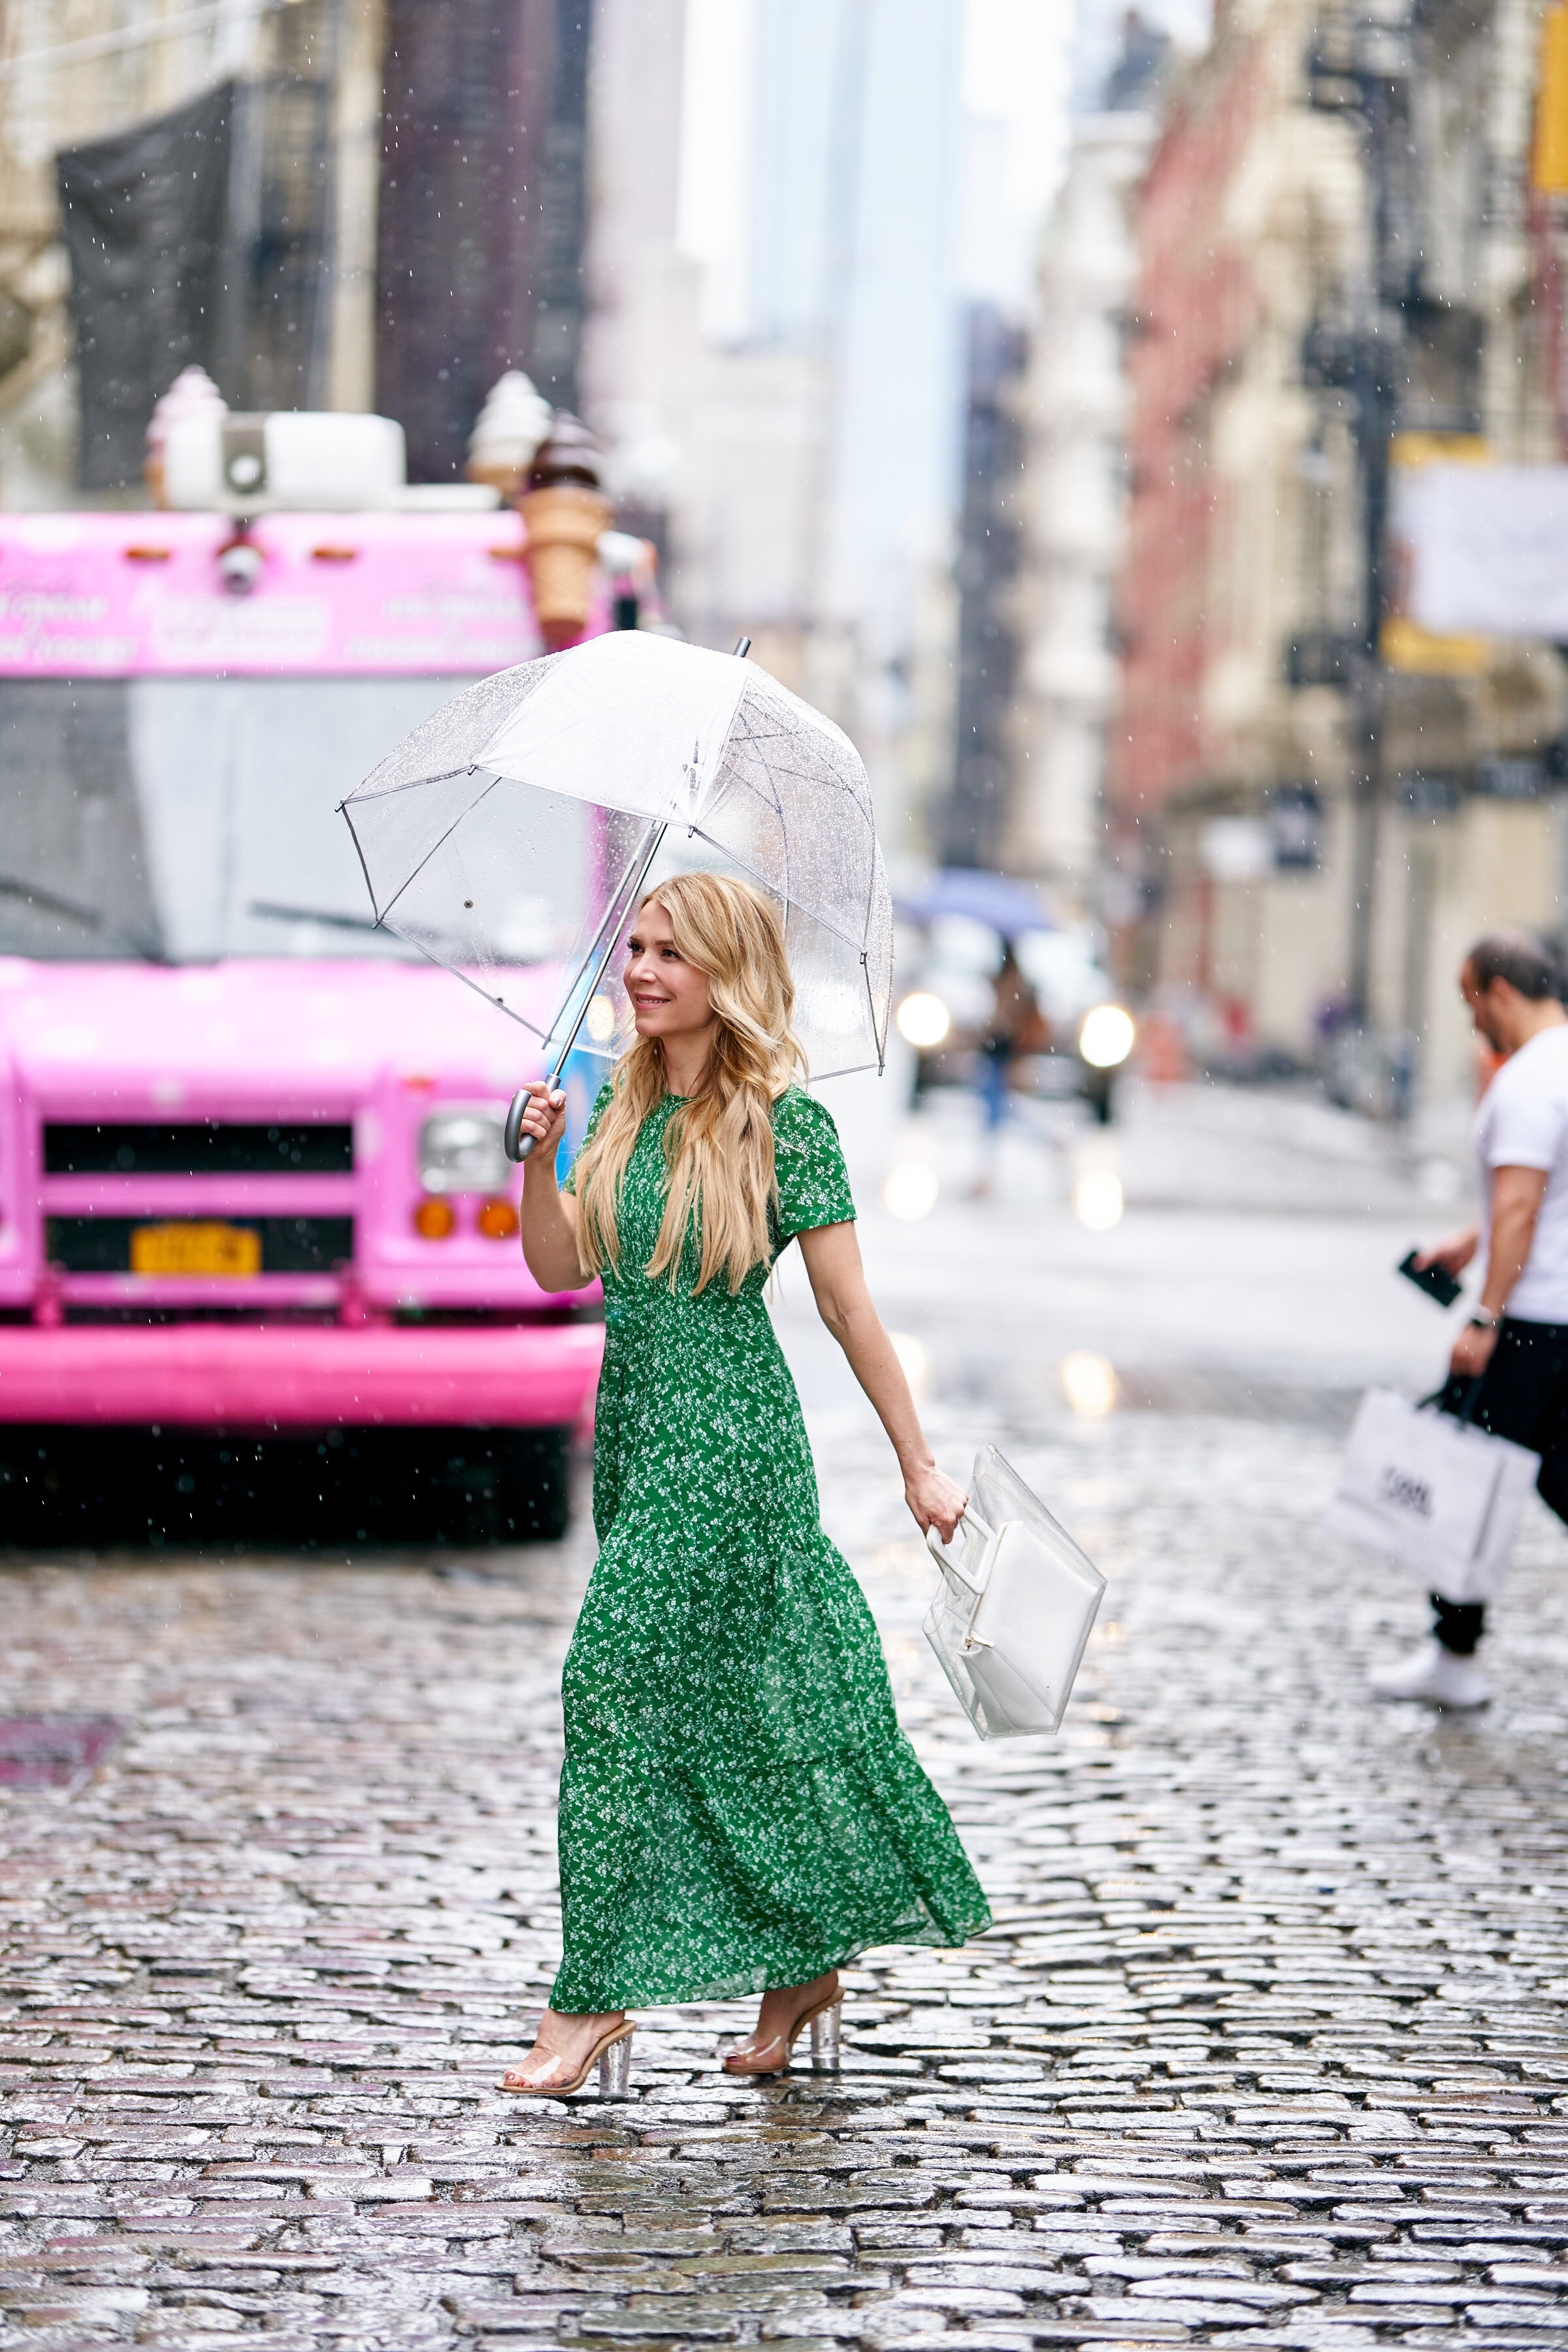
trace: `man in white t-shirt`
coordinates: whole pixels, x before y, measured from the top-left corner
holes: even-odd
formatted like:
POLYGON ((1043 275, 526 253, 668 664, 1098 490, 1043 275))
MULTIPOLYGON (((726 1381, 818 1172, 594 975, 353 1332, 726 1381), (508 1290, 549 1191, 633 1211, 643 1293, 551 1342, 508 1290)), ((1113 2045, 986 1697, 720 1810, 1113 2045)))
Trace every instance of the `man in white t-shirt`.
MULTIPOLYGON (((1498 932, 1478 941, 1461 968, 1460 985, 1479 1034, 1504 1058, 1481 1099, 1472 1129, 1482 1184, 1482 1223, 1452 1236, 1417 1261, 1458 1275, 1483 1248, 1487 1271, 1479 1300, 1454 1346, 1444 1405, 1457 1411, 1479 1378, 1476 1423, 1542 1454, 1539 1492, 1559 1517, 1568 1521, 1568 1016, 1558 967, 1538 941, 1521 933, 1498 932)), ((1434 1594, 1434 1633, 1413 1656, 1371 1678, 1380 1694, 1464 1708, 1482 1705, 1490 1693, 1474 1654, 1485 1626, 1482 1605, 1452 1603, 1434 1594)))

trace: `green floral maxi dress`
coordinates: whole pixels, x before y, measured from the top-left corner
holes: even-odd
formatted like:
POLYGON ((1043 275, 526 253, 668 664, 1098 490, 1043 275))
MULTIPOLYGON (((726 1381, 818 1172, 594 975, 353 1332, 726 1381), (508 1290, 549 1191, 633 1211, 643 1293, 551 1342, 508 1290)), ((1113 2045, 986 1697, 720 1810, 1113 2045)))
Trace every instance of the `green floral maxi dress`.
MULTIPOLYGON (((643 1124, 625 1177, 618 1214, 621 1272, 605 1271, 606 1346, 597 1402, 594 1502, 601 1549, 564 1668, 565 1755, 559 1807, 564 1952, 551 2003, 566 2013, 728 1997, 805 1982, 873 1945, 960 1944, 989 1923, 986 1903, 946 1811, 899 1727, 875 1625, 849 1568, 822 1530, 814 1468, 795 1391, 763 1299, 768 1269, 759 1265, 734 1296, 721 1277, 695 1296, 689 1265, 678 1286, 647 1276, 667 1201, 666 1128, 679 1098, 668 1096, 643 1124)), ((774 1106, 778 1242, 855 1215, 833 1119, 815 1099, 794 1087, 774 1106)))

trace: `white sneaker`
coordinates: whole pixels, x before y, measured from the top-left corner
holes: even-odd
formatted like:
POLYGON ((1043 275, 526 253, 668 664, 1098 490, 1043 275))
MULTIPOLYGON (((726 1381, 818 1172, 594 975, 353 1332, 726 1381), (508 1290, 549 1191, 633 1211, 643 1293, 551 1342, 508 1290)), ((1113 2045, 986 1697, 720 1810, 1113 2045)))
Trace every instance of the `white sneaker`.
POLYGON ((1472 1657, 1458 1656, 1430 1636, 1415 1652, 1397 1664, 1373 1672, 1369 1677, 1371 1688, 1379 1696, 1394 1699, 1424 1701, 1439 1706, 1462 1709, 1478 1707, 1489 1702, 1491 1694, 1487 1679, 1472 1657))

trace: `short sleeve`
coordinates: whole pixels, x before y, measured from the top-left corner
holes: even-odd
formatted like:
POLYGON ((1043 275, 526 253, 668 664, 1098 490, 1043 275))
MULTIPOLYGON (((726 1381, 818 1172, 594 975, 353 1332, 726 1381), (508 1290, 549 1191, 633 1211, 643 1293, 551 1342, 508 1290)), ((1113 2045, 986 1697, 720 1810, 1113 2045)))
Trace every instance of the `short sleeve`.
POLYGON ((568 1172, 560 1188, 563 1192, 575 1194, 575 1169, 583 1149, 593 1137, 614 1093, 614 1078, 605 1083, 595 1099, 580 1145, 568 1172))
POLYGON ((820 1103, 799 1088, 793 1087, 775 1104, 773 1117, 777 1221, 781 1245, 800 1233, 854 1220, 856 1213, 844 1159, 833 1118, 820 1103))
POLYGON ((1550 1171, 1562 1160, 1568 1134, 1568 1106, 1557 1087, 1539 1084, 1539 1074, 1506 1065, 1494 1080, 1486 1108, 1481 1154, 1489 1170, 1515 1166, 1550 1171))

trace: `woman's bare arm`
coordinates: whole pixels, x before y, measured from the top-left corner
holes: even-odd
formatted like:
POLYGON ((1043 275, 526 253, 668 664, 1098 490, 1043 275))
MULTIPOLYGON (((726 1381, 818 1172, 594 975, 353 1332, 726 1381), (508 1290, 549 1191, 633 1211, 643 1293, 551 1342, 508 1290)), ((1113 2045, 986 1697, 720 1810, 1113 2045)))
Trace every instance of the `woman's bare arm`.
POLYGON ((564 1130, 564 1094, 552 1091, 543 1081, 530 1087, 531 1100, 521 1122, 521 1132, 534 1137, 534 1149, 524 1164, 524 1183, 520 1214, 522 1254, 531 1274, 542 1290, 557 1294, 582 1288, 592 1277, 582 1264, 578 1244, 578 1204, 573 1196, 560 1192, 556 1161, 564 1130))
POLYGON ((922 1531, 934 1525, 944 1541, 951 1539, 967 1500, 964 1491, 936 1467, 902 1367, 869 1295, 853 1223, 845 1222, 800 1234, 799 1244, 822 1320, 843 1349, 851 1368, 882 1423, 900 1461, 907 1503, 922 1531))

